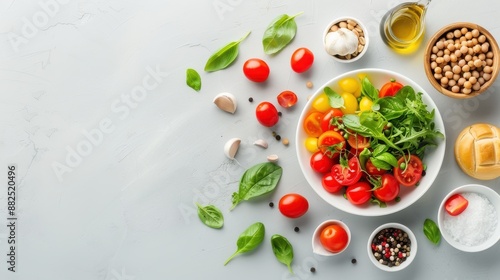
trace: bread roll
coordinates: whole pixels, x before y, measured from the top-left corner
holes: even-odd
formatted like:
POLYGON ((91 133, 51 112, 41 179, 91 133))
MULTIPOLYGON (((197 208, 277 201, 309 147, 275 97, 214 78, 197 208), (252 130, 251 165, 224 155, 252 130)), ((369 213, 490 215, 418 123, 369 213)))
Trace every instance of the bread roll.
POLYGON ((455 157, 458 164, 465 173, 474 178, 482 180, 489 180, 494 179, 500 176, 500 130, 498 127, 488 124, 482 123, 478 123, 465 128, 458 136, 455 145, 455 157))

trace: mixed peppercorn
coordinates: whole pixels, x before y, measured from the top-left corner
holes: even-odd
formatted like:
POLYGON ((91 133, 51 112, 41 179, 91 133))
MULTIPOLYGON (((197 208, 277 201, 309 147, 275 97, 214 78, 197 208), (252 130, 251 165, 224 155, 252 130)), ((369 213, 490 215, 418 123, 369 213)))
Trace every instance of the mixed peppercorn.
POLYGON ((377 260, 381 264, 389 266, 389 267, 398 266, 406 260, 410 256, 411 246, 411 242, 409 238, 407 233, 400 229, 394 228, 386 228, 377 233, 372 241, 371 247, 373 255, 377 260))

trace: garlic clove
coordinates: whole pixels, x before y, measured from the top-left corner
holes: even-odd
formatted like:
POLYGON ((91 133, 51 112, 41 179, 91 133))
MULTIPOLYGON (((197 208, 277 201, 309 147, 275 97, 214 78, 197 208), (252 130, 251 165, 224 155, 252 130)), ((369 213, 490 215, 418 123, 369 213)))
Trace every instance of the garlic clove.
POLYGON ((278 155, 274 154, 267 156, 267 160, 270 162, 274 162, 273 163, 277 162, 279 158, 278 155))
POLYGON ((239 148, 241 141, 241 139, 237 138, 230 138, 225 144, 224 149, 224 153, 229 159, 234 160, 235 157, 239 148))
POLYGON ((262 139, 260 139, 256 140, 253 144, 255 145, 263 148, 266 149, 268 148, 268 144, 266 140, 262 139))
POLYGON ((232 94, 227 92, 224 92, 219 94, 215 97, 213 101, 218 108, 229 113, 234 114, 236 110, 237 106, 236 98, 232 94))
POLYGON ((350 30, 346 28, 341 28, 336 31, 332 32, 328 32, 325 38, 325 48, 327 52, 331 55, 339 55, 343 56, 354 53, 358 47, 358 38, 355 33, 350 30))

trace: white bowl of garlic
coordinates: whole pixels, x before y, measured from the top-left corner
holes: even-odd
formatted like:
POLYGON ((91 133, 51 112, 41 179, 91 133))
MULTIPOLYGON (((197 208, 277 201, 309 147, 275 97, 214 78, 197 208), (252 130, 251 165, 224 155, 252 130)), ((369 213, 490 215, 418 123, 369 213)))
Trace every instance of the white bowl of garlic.
POLYGON ((323 34, 323 44, 326 52, 335 60, 344 63, 350 63, 358 60, 366 53, 369 42, 369 38, 366 27, 358 19, 351 17, 343 17, 334 20, 327 25, 323 34))

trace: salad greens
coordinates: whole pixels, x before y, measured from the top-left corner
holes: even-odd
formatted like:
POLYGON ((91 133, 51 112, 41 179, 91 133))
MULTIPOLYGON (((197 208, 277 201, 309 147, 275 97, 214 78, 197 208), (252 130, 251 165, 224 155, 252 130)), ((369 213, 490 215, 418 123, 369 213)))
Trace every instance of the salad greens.
POLYGON ((225 261, 224 266, 235 257, 240 254, 251 251, 258 247, 262 242, 264 238, 265 234, 265 228, 264 224, 260 222, 256 222, 248 227, 243 233, 241 233, 237 241, 237 250, 225 261))
POLYGON ((354 132, 366 137, 371 137, 371 145, 373 152, 365 151, 360 158, 362 162, 361 167, 368 157, 377 168, 386 169, 390 169, 390 166, 394 167, 397 163, 395 159, 405 155, 414 154, 421 158, 423 158, 426 147, 437 145, 436 139, 441 138, 445 138, 443 134, 435 129, 434 116, 434 110, 428 111, 427 106, 422 100, 422 93, 416 93, 412 87, 408 86, 403 87, 395 96, 390 96, 382 98, 378 98, 378 91, 371 83, 366 76, 362 81, 362 88, 361 93, 373 101, 372 111, 365 111, 358 114, 343 115, 342 120, 345 127, 354 132))
POLYGON ((268 193, 274 190, 280 180, 282 173, 282 168, 275 163, 265 162, 253 166, 244 172, 239 184, 239 188, 238 192, 233 193, 232 198, 233 206, 232 204, 231 211, 235 207, 242 201, 251 199, 268 193))

